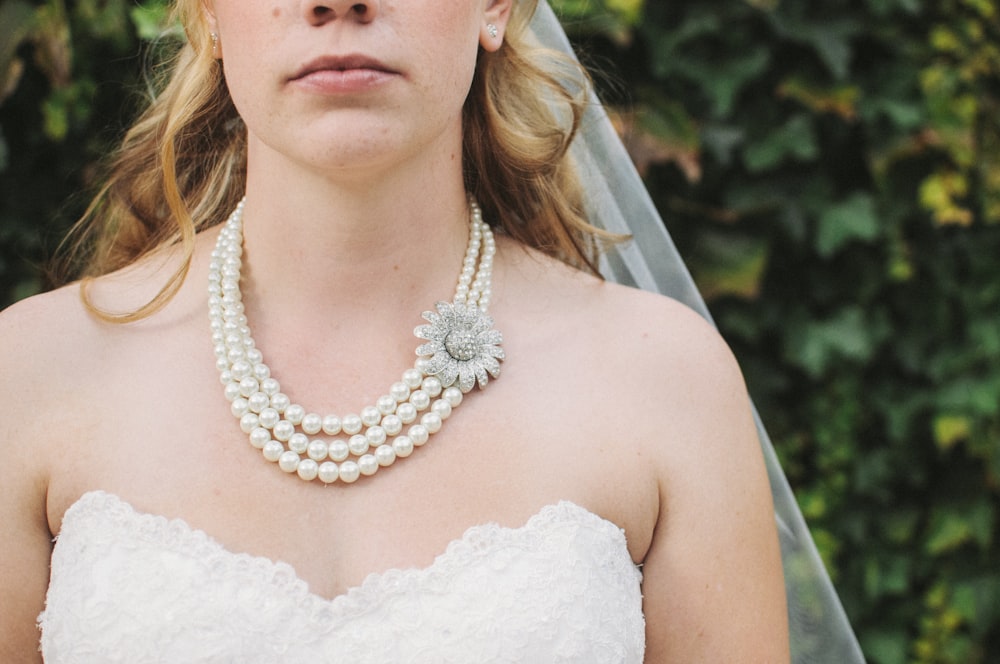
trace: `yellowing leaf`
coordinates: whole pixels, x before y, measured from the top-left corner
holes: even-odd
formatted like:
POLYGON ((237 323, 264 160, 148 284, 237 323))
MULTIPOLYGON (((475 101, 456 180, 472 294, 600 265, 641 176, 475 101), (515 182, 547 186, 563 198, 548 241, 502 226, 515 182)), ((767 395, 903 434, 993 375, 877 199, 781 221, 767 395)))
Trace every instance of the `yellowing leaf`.
POLYGON ((971 424, 968 418, 963 416, 949 415, 940 415, 934 419, 933 425, 935 441, 940 449, 945 450, 949 449, 963 440, 967 439, 971 434, 971 424))

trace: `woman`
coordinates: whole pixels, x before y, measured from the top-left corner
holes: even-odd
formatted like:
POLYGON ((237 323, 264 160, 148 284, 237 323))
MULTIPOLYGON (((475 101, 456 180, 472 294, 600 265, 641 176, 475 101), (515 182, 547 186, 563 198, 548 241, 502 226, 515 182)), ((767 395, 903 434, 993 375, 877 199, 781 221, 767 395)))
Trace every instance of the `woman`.
POLYGON ((13 417, 3 418, 0 481, 10 502, 0 538, 2 629, 0 649, 5 661, 37 661, 38 618, 45 661, 520 661, 781 662, 789 659, 782 570, 768 483, 743 382, 728 350, 705 320, 674 300, 610 284, 557 259, 585 267, 601 237, 588 232, 565 150, 585 100, 554 85, 525 41, 533 2, 510 0, 329 1, 181 0, 188 40, 169 86, 133 130, 91 215, 104 223, 97 239, 97 278, 61 289, 14 306, 0 317, 4 365, 0 395, 13 417), (497 236, 478 225, 478 208, 497 236))

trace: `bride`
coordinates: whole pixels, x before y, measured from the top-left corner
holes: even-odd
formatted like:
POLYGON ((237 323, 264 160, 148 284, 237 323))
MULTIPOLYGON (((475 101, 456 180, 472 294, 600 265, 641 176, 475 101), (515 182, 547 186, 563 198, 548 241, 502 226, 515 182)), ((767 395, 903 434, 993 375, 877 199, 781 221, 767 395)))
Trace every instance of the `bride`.
POLYGON ((602 281, 594 272, 598 249, 619 240, 588 225, 567 148, 588 100, 568 61, 533 46, 527 27, 536 3, 526 0, 178 0, 188 38, 164 90, 131 130, 88 217, 95 231, 88 279, 20 303, 0 315, 1 484, 8 504, 0 524, 0 652, 4 661, 91 662, 455 661, 780 662, 790 659, 785 594, 769 483, 741 375, 728 349, 705 320, 677 301, 602 281))

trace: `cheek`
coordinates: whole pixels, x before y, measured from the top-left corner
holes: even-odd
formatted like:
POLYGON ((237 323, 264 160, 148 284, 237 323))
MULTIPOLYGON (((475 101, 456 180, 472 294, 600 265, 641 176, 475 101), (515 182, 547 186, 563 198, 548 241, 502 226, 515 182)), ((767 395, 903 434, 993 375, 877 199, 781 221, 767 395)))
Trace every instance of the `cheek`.
MULTIPOLYGON (((467 90, 474 74, 479 47, 477 17, 470 11, 457 11, 451 7, 439 7, 445 3, 430 3, 435 5, 434 10, 430 10, 420 19, 423 32, 420 38, 424 61, 432 68, 438 80, 449 90, 460 88, 467 90)), ((464 7, 468 3, 458 3, 464 7)))
POLYGON ((268 8, 259 12, 231 18, 226 22, 220 17, 220 39, 224 40, 222 65, 227 86, 237 109, 244 117, 258 113, 267 106, 266 99, 272 92, 273 83, 279 75, 273 62, 267 57, 267 53, 280 53, 280 36, 283 29, 268 8))

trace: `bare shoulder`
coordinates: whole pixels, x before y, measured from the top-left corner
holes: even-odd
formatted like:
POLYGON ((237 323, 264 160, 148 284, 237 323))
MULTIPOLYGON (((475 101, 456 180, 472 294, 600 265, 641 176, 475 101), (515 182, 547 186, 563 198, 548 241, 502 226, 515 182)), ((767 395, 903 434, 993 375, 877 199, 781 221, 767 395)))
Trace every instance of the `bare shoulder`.
POLYGON ((665 389, 686 400, 706 396, 704 407, 723 406, 717 399, 723 398, 746 402, 741 373, 730 349, 710 322, 686 305, 670 297, 604 281, 529 251, 514 264, 530 289, 528 306, 543 312, 564 337, 566 347, 574 351, 584 350, 599 360, 598 367, 609 375, 603 380, 622 380, 620 388, 631 395, 644 390, 660 402, 659 411, 669 403, 665 389))
POLYGON ((80 299, 78 284, 72 284, 57 290, 27 298, 0 312, 0 351, 4 368, 0 382, 5 392, 10 391, 12 397, 28 400, 32 403, 44 403, 44 393, 53 387, 52 379, 58 376, 66 379, 77 363, 68 360, 83 350, 87 339, 92 337, 94 323, 80 299))
POLYGON ((15 304, 0 313, 0 352, 4 368, 0 382, 4 390, 17 386, 14 397, 25 400, 24 406, 42 405, 51 398, 57 398, 60 388, 73 386, 77 378, 84 378, 96 367, 102 352, 108 344, 104 338, 108 326, 89 312, 81 297, 80 284, 73 283, 53 291, 33 296, 15 304))

